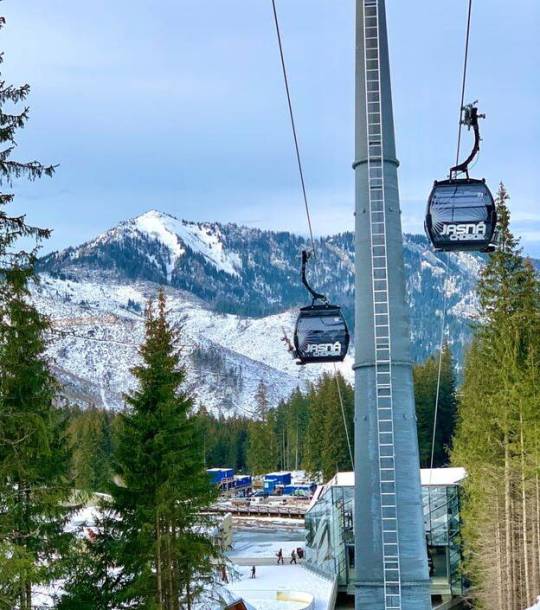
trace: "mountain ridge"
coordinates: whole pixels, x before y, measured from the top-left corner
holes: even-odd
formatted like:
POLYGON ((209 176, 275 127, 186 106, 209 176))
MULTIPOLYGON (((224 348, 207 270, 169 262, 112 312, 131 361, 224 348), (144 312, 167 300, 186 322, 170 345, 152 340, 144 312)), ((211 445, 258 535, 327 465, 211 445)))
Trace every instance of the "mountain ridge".
MULTIPOLYGON (((276 232, 227 223, 196 223, 154 210, 122 222, 81 245, 46 255, 37 263, 43 284, 33 292, 40 309, 85 337, 59 337, 50 353, 69 379, 87 383, 86 394, 120 409, 122 392, 131 387, 129 369, 137 359, 135 348, 114 349, 116 339, 142 340, 142 313, 145 301, 161 287, 166 289, 174 321, 186 315, 185 329, 192 348, 188 357, 190 383, 207 386, 200 391, 199 403, 220 412, 252 412, 252 393, 260 380, 271 386, 273 405, 295 388, 315 380, 325 367, 296 367, 280 340, 283 332, 292 333, 296 309, 310 300, 300 281, 300 251, 310 246, 308 239, 288 232, 276 232), (201 364, 214 369, 205 375, 201 364), (86 364, 80 357, 86 351, 88 355, 86 364)), ((484 255, 465 253, 449 255, 433 252, 424 236, 404 235, 404 257, 411 316, 412 357, 419 362, 439 347, 443 304, 447 305, 447 338, 459 363, 471 334, 471 324, 478 316, 478 304, 474 288, 485 259, 484 255)), ((354 305, 354 236, 351 231, 316 239, 317 257, 309 270, 311 284, 341 306, 352 329, 354 305)), ((352 352, 342 369, 351 381, 352 352)))

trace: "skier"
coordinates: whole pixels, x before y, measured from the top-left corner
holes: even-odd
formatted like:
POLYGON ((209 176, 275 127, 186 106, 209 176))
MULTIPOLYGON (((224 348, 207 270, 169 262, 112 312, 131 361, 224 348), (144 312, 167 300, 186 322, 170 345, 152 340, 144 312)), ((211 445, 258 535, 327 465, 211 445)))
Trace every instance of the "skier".
POLYGON ((251 569, 251 578, 254 579, 256 578, 256 568, 254 564, 251 569))
POLYGON ((280 562, 282 565, 284 564, 283 553, 281 548, 280 548, 277 554, 277 563, 279 566, 280 562))
POLYGON ((293 549, 291 553, 291 557, 290 564, 297 564, 296 557, 296 551, 293 549))

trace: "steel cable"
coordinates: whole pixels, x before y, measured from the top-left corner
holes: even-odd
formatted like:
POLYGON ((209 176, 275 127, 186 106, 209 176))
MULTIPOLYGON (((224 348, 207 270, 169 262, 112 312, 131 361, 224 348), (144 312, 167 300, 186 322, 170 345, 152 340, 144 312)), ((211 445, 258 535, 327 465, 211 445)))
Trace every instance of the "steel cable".
POLYGON ((315 239, 314 241, 311 218, 306 189, 302 162, 292 104, 290 91, 283 48, 280 27, 277 12, 275 0, 272 0, 273 13, 282 69, 288 105, 290 120, 293 136, 297 162, 307 220, 313 253, 316 257, 315 239))
POLYGON ((471 26, 472 8, 472 0, 469 0, 468 7, 467 28, 466 33, 465 48, 463 72, 462 85, 460 109, 459 110, 459 119, 458 136, 456 160, 456 165, 459 165, 460 148, 461 144, 462 124, 462 112, 465 98, 468 62, 468 58, 471 26))

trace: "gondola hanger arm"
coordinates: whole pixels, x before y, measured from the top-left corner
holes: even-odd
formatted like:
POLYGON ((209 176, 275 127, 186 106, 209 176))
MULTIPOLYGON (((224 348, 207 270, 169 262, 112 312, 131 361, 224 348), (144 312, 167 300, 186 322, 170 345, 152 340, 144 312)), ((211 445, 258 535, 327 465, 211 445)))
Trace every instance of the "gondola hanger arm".
POLYGON ((471 152, 465 161, 450 168, 450 179, 455 179, 459 173, 465 173, 468 179, 469 177, 468 168, 480 150, 480 144, 481 140, 478 120, 487 116, 484 114, 478 114, 477 101, 462 107, 462 117, 461 124, 467 126, 468 130, 473 129, 474 135, 474 144, 471 152))
POLYGON ((302 260, 301 275, 303 284, 311 295, 313 299, 313 303, 317 300, 327 303, 328 301, 326 296, 322 294, 315 291, 309 284, 306 277, 306 273, 307 263, 312 254, 313 253, 307 250, 302 250, 302 260))

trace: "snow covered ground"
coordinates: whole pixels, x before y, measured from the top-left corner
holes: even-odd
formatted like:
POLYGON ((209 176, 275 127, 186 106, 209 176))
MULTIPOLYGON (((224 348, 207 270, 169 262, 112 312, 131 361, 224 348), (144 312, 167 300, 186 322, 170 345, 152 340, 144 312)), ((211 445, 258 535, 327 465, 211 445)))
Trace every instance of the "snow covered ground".
POLYGON ((274 595, 279 591, 292 591, 308 593, 314 596, 314 610, 327 610, 332 594, 333 583, 311 572, 299 565, 288 565, 280 566, 258 566, 255 579, 250 578, 250 567, 237 567, 241 579, 227 586, 230 591, 243 598, 257 610, 296 610, 303 606, 290 602, 279 602, 274 595))
POLYGON ((300 564, 296 565, 289 564, 291 551, 296 548, 305 546, 304 530, 300 527, 290 528, 276 523, 263 526, 261 521, 259 527, 248 529, 235 529, 233 533, 233 550, 228 553, 240 578, 226 587, 235 595, 241 597, 257 610, 299 610, 303 605, 292 602, 277 601, 276 596, 277 591, 307 593, 314 596, 314 610, 327 610, 332 593, 332 582, 309 571, 300 564), (276 565, 276 555, 281 548, 284 556, 284 565, 276 565), (250 578, 251 566, 247 561, 251 559, 256 565, 256 579, 250 578))
POLYGON ((232 561, 248 558, 268 558, 274 562, 279 549, 282 549, 285 560, 288 561, 291 551, 296 548, 305 546, 305 536, 303 528, 287 529, 271 527, 263 530, 236 529, 233 535, 233 548, 228 554, 232 561))
POLYGON ((240 558, 254 558, 258 557, 271 558, 275 560, 277 553, 281 549, 287 562, 292 550, 304 546, 305 540, 301 539, 299 540, 276 540, 251 544, 233 549, 228 556, 233 560, 240 558))

